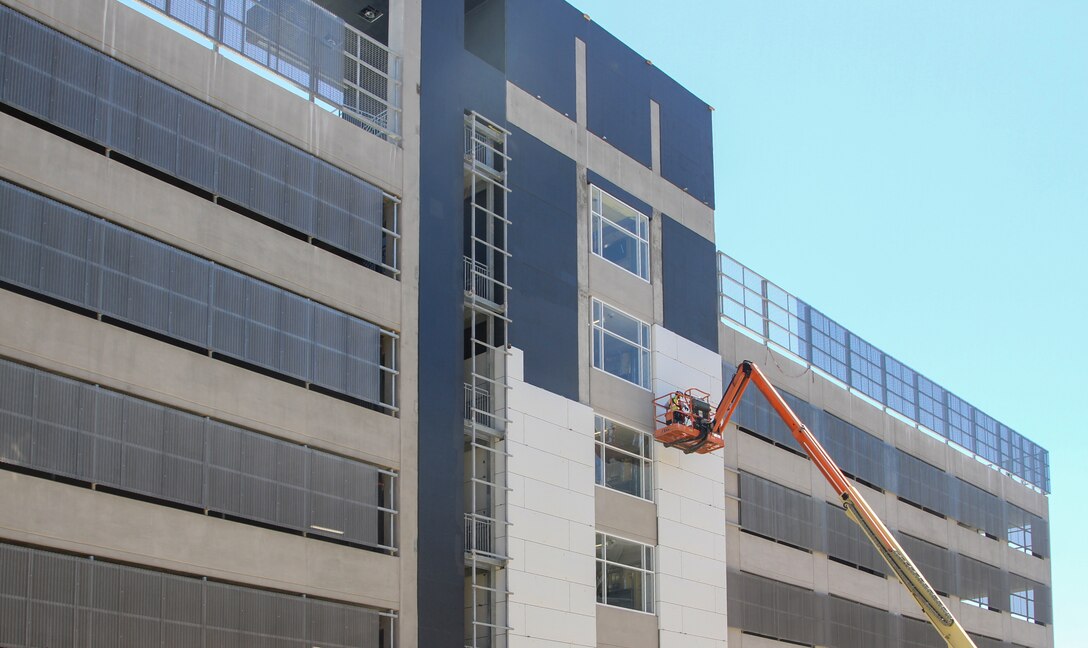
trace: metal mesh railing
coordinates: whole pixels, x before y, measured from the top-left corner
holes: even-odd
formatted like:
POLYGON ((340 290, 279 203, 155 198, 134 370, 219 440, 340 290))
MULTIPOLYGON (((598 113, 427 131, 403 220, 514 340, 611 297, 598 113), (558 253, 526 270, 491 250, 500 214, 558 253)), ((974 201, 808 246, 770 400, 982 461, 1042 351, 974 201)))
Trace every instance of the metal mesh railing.
POLYGON ((325 102, 334 106, 343 118, 384 139, 399 141, 401 134, 401 59, 386 46, 347 24, 343 19, 308 0, 135 0, 168 16, 213 41, 216 47, 224 47, 263 67, 306 93, 312 101, 325 102))
POLYGON ((810 306, 724 253, 719 252, 719 312, 721 317, 751 332, 881 404, 1044 492, 1050 492, 1049 452, 865 341, 810 306))

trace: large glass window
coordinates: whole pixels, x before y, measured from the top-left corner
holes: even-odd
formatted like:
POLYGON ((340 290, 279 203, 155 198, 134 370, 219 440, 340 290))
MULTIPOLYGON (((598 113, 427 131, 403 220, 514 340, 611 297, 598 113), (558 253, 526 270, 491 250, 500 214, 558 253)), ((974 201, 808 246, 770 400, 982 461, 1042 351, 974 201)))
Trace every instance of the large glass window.
POLYGON ((650 330, 647 324, 594 299, 592 303, 593 337, 593 366, 646 389, 650 389, 650 330))
POLYGON ((592 252, 623 268, 645 280, 649 281, 649 218, 594 185, 591 189, 592 239, 592 252))
POLYGON ((642 498, 652 499, 652 439, 649 434, 635 430, 600 416, 595 416, 595 431, 596 449, 595 460, 597 484, 642 498))
POLYGON ((596 536, 596 565, 597 599, 599 603, 632 609, 650 613, 654 613, 653 558, 653 547, 613 536, 599 533, 596 536))

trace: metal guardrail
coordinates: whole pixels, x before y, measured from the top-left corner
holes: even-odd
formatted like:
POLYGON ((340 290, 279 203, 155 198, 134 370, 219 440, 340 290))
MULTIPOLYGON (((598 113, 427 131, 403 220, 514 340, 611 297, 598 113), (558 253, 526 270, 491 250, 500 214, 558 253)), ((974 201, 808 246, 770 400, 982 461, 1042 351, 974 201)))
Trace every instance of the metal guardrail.
POLYGON ((464 383, 465 393, 465 419, 488 428, 495 428, 496 418, 493 409, 491 392, 487 387, 478 385, 474 386, 469 383, 464 383))
POLYGON ((875 347, 796 297, 724 253, 718 252, 719 313, 722 318, 736 324, 871 399, 1021 480, 1046 492, 1050 492, 1049 457, 1048 451, 979 410, 954 394, 875 347))
POLYGON ((301 90, 314 103, 330 104, 342 118, 384 139, 399 142, 401 135, 402 60, 386 46, 352 27, 339 17, 309 0, 238 0, 227 2, 216 0, 131 0, 152 8, 211 40, 216 48, 223 47, 258 65, 301 90))
POLYGON ((486 264, 478 261, 473 261, 470 257, 464 257, 465 291, 475 294, 479 298, 489 301, 493 301, 493 289, 494 283, 490 269, 486 264))
POLYGON ((477 514, 465 513, 465 552, 474 552, 490 555, 495 555, 493 542, 494 534, 494 519, 477 514))

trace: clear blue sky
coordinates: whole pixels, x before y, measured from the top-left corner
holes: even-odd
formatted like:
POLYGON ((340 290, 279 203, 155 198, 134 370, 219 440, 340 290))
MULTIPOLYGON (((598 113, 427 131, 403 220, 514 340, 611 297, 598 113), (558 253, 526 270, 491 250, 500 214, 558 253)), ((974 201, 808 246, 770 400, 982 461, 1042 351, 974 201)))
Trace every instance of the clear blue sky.
POLYGON ((1078 599, 1088 583, 1088 558, 1077 551, 1088 529, 1084 520, 1088 433, 1085 391, 1088 356, 1079 332, 1088 322, 1088 36, 1088 1, 917 0, 852 2, 757 0, 651 2, 644 0, 572 0, 577 7, 717 109, 714 115, 718 247, 873 343, 1051 451, 1052 540, 1056 646, 1084 645, 1088 622, 1078 599))

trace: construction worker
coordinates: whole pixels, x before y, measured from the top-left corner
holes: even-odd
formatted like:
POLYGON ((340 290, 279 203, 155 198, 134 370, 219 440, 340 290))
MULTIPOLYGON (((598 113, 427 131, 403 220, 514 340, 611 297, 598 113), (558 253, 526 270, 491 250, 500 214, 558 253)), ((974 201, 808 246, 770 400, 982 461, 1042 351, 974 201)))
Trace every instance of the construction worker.
POLYGON ((673 393, 670 399, 666 413, 666 424, 670 425, 674 423, 685 425, 685 417, 680 395, 679 393, 673 393))

